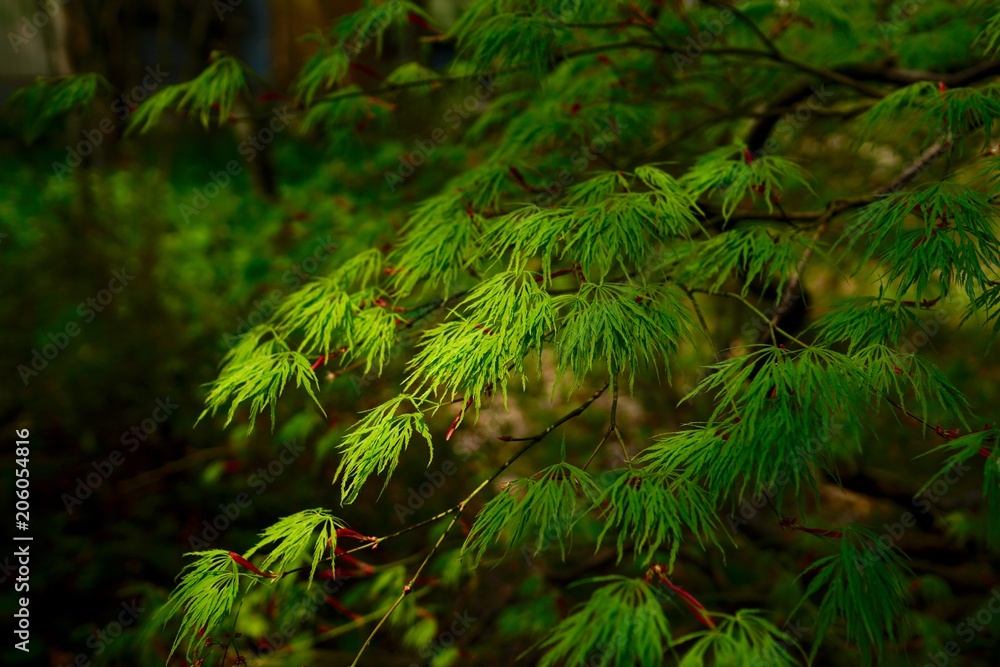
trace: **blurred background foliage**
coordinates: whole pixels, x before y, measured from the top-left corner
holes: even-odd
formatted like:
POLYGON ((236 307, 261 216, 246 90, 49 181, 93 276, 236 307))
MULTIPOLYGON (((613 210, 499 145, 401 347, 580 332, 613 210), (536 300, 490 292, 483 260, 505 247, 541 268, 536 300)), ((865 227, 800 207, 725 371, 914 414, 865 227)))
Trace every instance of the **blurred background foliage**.
MULTIPOLYGON (((383 378, 358 373, 322 378, 325 418, 297 391, 284 394, 273 433, 265 422, 251 433, 216 416, 196 424, 220 360, 234 339, 296 286, 363 250, 389 245, 415 203, 483 156, 457 141, 446 142, 398 189, 384 183, 427 122, 474 92, 469 88, 409 92, 384 127, 361 132, 355 146, 326 146, 321 133, 283 133, 248 163, 237 148, 251 130, 239 122, 205 131, 192 122, 169 121, 154 134, 124 139, 112 92, 89 112, 52 123, 29 142, 19 119, 5 115, 0 142, 0 255, 3 387, 0 391, 0 420, 9 442, 14 428, 31 428, 33 646, 44 647, 40 664, 69 665, 81 655, 100 664, 161 665, 171 636, 155 632, 151 611, 170 589, 195 536, 213 547, 245 552, 261 528, 306 507, 330 507, 364 535, 383 535, 405 526, 394 509, 413 501, 412 491, 428 481, 423 454, 406 455, 381 499, 377 483, 364 487, 360 501, 342 510, 331 481, 337 460, 331 449, 359 413, 392 397, 410 350, 393 358, 383 378), (163 401, 179 406, 79 505, 65 500, 163 401), (82 136, 108 117, 116 124, 79 168, 60 176, 52 168, 82 136), (26 386, 15 370, 73 321, 82 329, 26 386), (92 322, 84 322, 77 306, 106 287, 115 270, 136 276, 92 322), (124 600, 144 608, 126 640, 107 637, 124 600), (200 210, 196 198, 232 159, 241 172, 200 210), (260 479, 288 443, 302 443, 305 450, 263 486, 260 479), (224 516, 242 492, 254 500, 235 517, 224 516)), ((118 91, 132 91, 157 63, 178 83, 200 73, 216 48, 236 55, 278 87, 286 87, 316 47, 303 37, 359 6, 353 2, 80 2, 70 0, 21 52, 0 62, 0 89, 5 97, 37 76, 96 70, 118 91)), ((478 620, 435 664, 508 664, 583 595, 565 585, 614 561, 606 554, 570 554, 567 564, 547 550, 536 559, 513 558, 474 573, 440 569, 427 575, 439 582, 445 599, 425 608, 421 598, 393 619, 398 631, 382 637, 371 664, 412 664, 458 611, 478 620)), ((978 528, 967 510, 981 500, 977 475, 962 479, 899 543, 920 575, 917 657, 939 650, 963 616, 980 608, 998 582, 996 564, 970 537, 978 528)), ((719 551, 685 547, 679 567, 688 586, 710 607, 794 607, 803 586, 776 573, 801 570, 818 556, 809 543, 783 532, 765 507, 741 527, 723 571, 719 551)), ((928 458, 899 463, 936 444, 934 437, 885 413, 878 416, 879 446, 867 449, 864 468, 842 467, 843 493, 826 486, 825 522, 860 521, 876 527, 897 520, 911 490, 939 469, 928 458)), ((510 410, 486 409, 475 427, 461 430, 428 471, 454 461, 457 481, 479 479, 507 458, 494 436, 533 434, 565 412, 544 386, 511 396, 510 410)), ((706 405, 676 403, 697 381, 706 350, 683 348, 672 386, 641 378, 618 408, 627 441, 642 442, 694 420, 706 405)), ((805 160, 829 153, 817 178, 830 193, 886 182, 905 162, 876 143, 858 155, 829 149, 841 120, 818 118, 782 148, 805 160)), ((898 20, 893 38, 900 67, 947 69, 969 58, 956 44, 972 43, 973 26, 956 19, 947 2, 932 2, 898 20)), ((1000 403, 997 365, 983 361, 989 339, 977 328, 959 329, 956 309, 924 350, 984 414, 1000 403)), ((419 550, 437 535, 417 531, 364 558, 378 567, 378 576, 346 584, 338 602, 364 616, 390 599, 419 550)), ((332 604, 320 610, 312 664, 346 664, 367 634, 332 604)), ((704 305, 721 346, 761 335, 738 302, 704 305)), ((418 25, 396 29, 380 62, 406 62, 418 48, 438 65, 451 59, 449 47, 418 42, 418 25)), ((606 398, 586 414, 563 430, 567 448, 587 449, 605 422, 606 398)), ((964 647, 959 665, 995 665, 997 621, 964 647)), ((845 287, 836 268, 819 265, 808 276, 807 292, 828 305, 845 287)), ((462 499, 469 484, 444 484, 405 523, 431 515, 462 499)), ((4 3, 0 18, 7 35, 38 7, 25 1, 4 3)), ((267 617, 265 600, 245 620, 261 642, 279 619, 267 617)), ((458 2, 435 0, 425 7, 442 27, 455 20, 458 2)), ((536 450, 519 467, 532 472, 559 459, 556 446, 536 450)), ((615 153, 639 149, 657 130, 625 131, 615 153)), ((669 137, 677 153, 714 141, 710 129, 701 138, 669 137)), ((454 415, 439 414, 432 428, 445 431, 454 415)), ((5 472, 0 486, 6 507, 12 477, 5 472)), ((5 641, 4 664, 22 660, 5 641)), ((351 72, 360 86, 377 85, 362 72, 351 72)), ((6 585, 3 608, 13 607, 6 585)))

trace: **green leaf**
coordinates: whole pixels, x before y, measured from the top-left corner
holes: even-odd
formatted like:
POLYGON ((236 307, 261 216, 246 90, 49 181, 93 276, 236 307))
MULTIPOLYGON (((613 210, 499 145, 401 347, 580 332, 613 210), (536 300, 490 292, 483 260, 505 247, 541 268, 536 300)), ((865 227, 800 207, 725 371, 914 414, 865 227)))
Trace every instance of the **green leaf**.
POLYGON ((320 93, 340 84, 347 75, 350 63, 350 55, 342 48, 324 43, 316 54, 309 59, 300 71, 292 86, 292 93, 308 107, 312 106, 315 99, 320 93))
POLYGON ((356 58, 374 41, 376 46, 375 50, 376 56, 381 56, 384 36, 385 32, 392 26, 405 25, 409 14, 418 15, 429 21, 431 17, 420 7, 404 0, 394 0, 390 3, 379 0, 365 0, 364 6, 358 11, 341 16, 330 32, 331 40, 340 45, 352 59, 356 58))
POLYGON ((353 426, 338 448, 343 457, 334 476, 333 483, 340 481, 342 498, 341 504, 351 504, 356 498, 362 485, 371 475, 385 473, 386 479, 382 491, 386 488, 402 454, 415 433, 421 435, 426 441, 430 455, 429 462, 433 460, 433 442, 429 431, 420 412, 396 414, 405 401, 417 408, 413 398, 403 394, 371 410, 353 426))
POLYGON ((906 307, 898 301, 891 301, 873 297, 854 297, 839 301, 833 305, 832 309, 811 326, 817 330, 816 342, 821 345, 828 346, 846 341, 848 345, 848 355, 873 345, 893 347, 899 343, 903 336, 913 328, 921 325, 914 308, 906 307))
POLYGON ((845 235, 851 245, 863 243, 862 260, 866 262, 878 255, 888 267, 888 280, 899 282, 900 294, 915 286, 917 299, 921 298, 932 280, 937 278, 947 286, 954 281, 962 285, 970 294, 991 285, 996 272, 988 268, 992 259, 1000 253, 1000 244, 994 231, 999 211, 992 197, 965 183, 942 181, 908 191, 888 195, 861 209, 845 235))
POLYGON ((487 548, 502 540, 506 545, 504 555, 512 548, 524 545, 526 554, 537 555, 554 540, 559 544, 560 554, 565 558, 565 539, 578 515, 579 498, 590 505, 597 501, 600 491, 587 472, 566 463, 560 463, 544 469, 532 477, 511 482, 481 509, 466 539, 463 549, 463 557, 469 554, 476 565, 480 562, 487 548))
POLYGON ((694 641, 681 658, 678 667, 703 667, 707 665, 766 665, 774 667, 794 667, 800 663, 793 658, 787 647, 792 640, 773 624, 762 617, 757 609, 741 609, 733 615, 723 614, 710 614, 719 620, 716 628, 693 633, 676 638, 673 643, 675 647, 694 641))
POLYGON ((261 540, 244 555, 248 558, 261 549, 270 549, 260 568, 266 571, 277 565, 275 582, 286 572, 298 565, 302 558, 307 552, 310 542, 317 530, 311 551, 311 562, 308 579, 310 587, 318 566, 324 555, 329 551, 331 568, 334 567, 334 554, 337 544, 337 529, 344 527, 344 523, 325 509, 313 509, 299 512, 283 518, 260 533, 261 540))
POLYGON ((813 575, 804 597, 792 615, 810 598, 822 592, 822 598, 817 609, 814 630, 817 638, 812 647, 811 658, 815 658, 828 632, 839 622, 847 642, 857 646, 857 655, 863 665, 872 665, 873 657, 881 657, 889 648, 899 644, 908 637, 910 623, 907 613, 910 581, 913 575, 903 560, 904 556, 895 545, 883 539, 870 530, 857 526, 850 526, 844 532, 838 552, 815 561, 803 574, 813 575))
POLYGON ((938 480, 957 471, 960 475, 971 468, 970 461, 984 460, 983 495, 986 501, 986 511, 984 515, 987 543, 992 550, 1000 549, 1000 450, 997 446, 997 431, 987 426, 982 429, 965 434, 958 437, 950 437, 948 442, 921 456, 947 453, 951 454, 941 463, 940 469, 915 493, 914 497, 920 496, 938 480))
POLYGON ((500 392, 506 401, 508 379, 512 373, 521 377, 523 385, 526 381, 523 358, 532 350, 540 352, 544 336, 554 328, 555 314, 553 299, 542 287, 534 275, 526 272, 505 272, 484 281, 471 291, 461 305, 467 316, 428 329, 421 337, 420 350, 410 362, 411 374, 407 381, 407 388, 421 387, 441 394, 444 400, 460 395, 470 398, 478 411, 485 394, 500 392))
POLYGON ((672 245, 667 252, 665 269, 680 282, 689 287, 701 287, 713 292, 719 292, 729 279, 735 277, 741 285, 740 292, 744 297, 758 280, 773 285, 781 294, 789 278, 797 272, 797 267, 806 252, 822 254, 814 240, 800 232, 776 225, 749 224, 727 229, 704 240, 672 245))
POLYGON ((114 90, 110 83, 98 73, 82 73, 61 77, 38 77, 32 84, 15 90, 3 105, 3 111, 19 117, 24 138, 28 143, 32 143, 44 133, 55 118, 77 112, 85 111, 91 108, 100 92, 108 93, 114 90))
POLYGON ((564 27, 542 16, 501 13, 487 17, 474 24, 463 22, 457 23, 451 34, 457 37, 458 50, 462 57, 468 57, 480 71, 489 71, 499 64, 507 68, 525 67, 539 74, 545 71, 558 51, 558 42, 569 34, 564 27))
POLYGON ((298 130, 310 140, 314 134, 324 141, 331 153, 344 157, 362 155, 367 148, 362 139, 370 133, 362 133, 370 128, 374 130, 382 128, 392 116, 395 106, 390 103, 375 97, 363 94, 363 89, 353 84, 339 89, 330 96, 319 100, 306 110, 298 130))
POLYGON ((982 48, 985 53, 990 54, 996 54, 1000 49, 1000 11, 997 11, 982 28, 982 30, 977 40, 976 44, 982 48))
POLYGON ((716 405, 709 424, 662 437, 640 457, 655 470, 684 475, 703 482, 708 492, 719 497, 735 491, 738 498, 764 487, 791 485, 798 492, 801 486, 816 487, 810 464, 830 468, 836 455, 853 449, 858 443, 845 440, 844 425, 860 423, 872 396, 863 371, 852 358, 819 347, 792 351, 762 345, 746 355, 732 357, 709 367, 711 372, 685 400, 702 393, 713 396, 716 405))
POLYGON ((626 540, 634 547, 636 558, 645 550, 643 558, 646 563, 657 557, 657 551, 664 545, 669 545, 668 572, 672 569, 687 530, 702 544, 707 539, 719 546, 713 532, 719 527, 714 498, 699 486, 685 479, 641 469, 623 472, 601 495, 593 508, 604 508, 605 526, 597 541, 595 551, 599 549, 610 530, 617 532, 618 563, 622 560, 626 550, 626 540))
POLYGON ((237 100, 248 92, 244 65, 235 58, 215 52, 211 55, 213 62, 193 80, 180 84, 163 86, 138 107, 129 120, 129 132, 136 130, 143 134, 159 122, 164 114, 171 110, 180 113, 190 112, 197 115, 204 128, 209 128, 214 113, 219 128, 228 122, 237 100))
POLYGON ((769 211, 773 211, 776 195, 791 183, 797 183, 812 191, 808 183, 808 175, 800 166, 786 158, 775 155, 764 155, 748 160, 743 145, 717 149, 699 157, 694 166, 679 182, 696 197, 709 193, 720 194, 723 202, 722 215, 727 220, 731 217, 737 206, 749 196, 754 201, 759 197, 765 201, 769 211))
POLYGON ((966 135, 979 130, 984 130, 984 145, 989 144, 995 120, 1000 117, 1000 87, 991 85, 940 90, 937 84, 927 81, 921 81, 899 89, 883 98, 861 117, 858 124, 859 137, 863 140, 879 139, 902 127, 909 128, 903 140, 911 136, 918 129, 926 129, 925 145, 934 140, 945 140, 958 144, 964 142, 966 135))
POLYGON ((171 594, 167 603, 159 612, 164 624, 174 617, 180 617, 180 627, 171 647, 168 661, 183 643, 187 646, 185 656, 190 662, 204 645, 204 640, 220 628, 229 616, 240 592, 242 577, 254 581, 259 579, 258 575, 242 572, 227 550, 209 550, 184 554, 198 559, 186 565, 179 576, 180 582, 171 594))
POLYGON ((880 345, 870 345, 855 352, 850 356, 865 372, 868 384, 881 400, 893 400, 904 408, 915 400, 918 414, 926 421, 932 418, 931 407, 939 416, 965 424, 968 414, 968 401, 944 373, 929 360, 916 354, 899 352, 880 345))
MULTIPOLYGON (((436 87, 440 84, 435 83, 435 79, 440 78, 437 73, 416 62, 411 62, 404 64, 397 68, 386 77, 386 83, 392 85, 403 85, 426 82, 429 87, 436 87)), ((424 87, 420 87, 415 89, 420 91, 424 87)))
POLYGON ((273 431, 275 423, 276 403, 290 380, 294 379, 297 388, 303 388, 322 411, 317 395, 318 384, 310 359, 299 352, 292 350, 283 339, 278 338, 274 327, 264 325, 249 332, 224 358, 222 371, 216 381, 210 385, 206 406, 199 419, 216 412, 228 403, 229 407, 225 424, 230 424, 240 404, 246 401, 250 402, 248 431, 252 430, 256 418, 264 409, 269 407, 273 431))
POLYGON ((573 373, 576 387, 582 386, 587 375, 598 361, 603 360, 611 374, 624 373, 632 385, 636 373, 652 366, 656 369, 675 352, 681 341, 690 339, 692 322, 678 292, 661 286, 640 286, 608 283, 600 284, 586 282, 581 285, 579 293, 557 297, 556 302, 560 312, 556 342, 559 376, 568 371, 573 373))
POLYGON ((466 203, 468 196, 458 191, 452 191, 426 200, 414 210, 404 231, 401 241, 391 256, 394 264, 392 279, 393 288, 401 295, 408 295, 419 286, 425 291, 430 288, 452 285, 464 271, 471 256, 478 236, 475 217, 467 212, 466 203))
POLYGON ((527 206, 497 219, 485 236, 489 249, 497 254, 510 251, 512 268, 521 269, 538 256, 542 258, 544 274, 549 277, 553 260, 569 260, 581 266, 584 272, 602 278, 616 267, 628 274, 634 266, 643 266, 650 260, 656 242, 673 237, 687 238, 697 226, 695 200, 667 174, 646 166, 638 171, 647 189, 633 191, 626 176, 620 172, 605 172, 570 188, 563 206, 555 207, 527 206))
POLYGON ((541 646, 545 651, 538 664, 542 667, 589 665, 596 667, 632 667, 636 665, 663 665, 663 654, 671 641, 667 619, 653 590, 644 581, 615 576, 586 580, 590 582, 606 582, 590 599, 557 625, 551 635, 544 640, 541 646))

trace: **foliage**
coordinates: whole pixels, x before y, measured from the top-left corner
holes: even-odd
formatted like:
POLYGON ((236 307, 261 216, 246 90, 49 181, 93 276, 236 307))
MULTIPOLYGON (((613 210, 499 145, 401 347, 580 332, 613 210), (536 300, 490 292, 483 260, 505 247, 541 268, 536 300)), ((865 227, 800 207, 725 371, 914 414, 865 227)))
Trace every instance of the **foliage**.
POLYGON ((598 499, 599 489, 587 473, 567 463, 561 463, 540 471, 533 478, 516 480, 482 508, 465 542, 463 553, 470 555, 474 563, 479 563, 489 545, 504 541, 508 549, 522 545, 530 539, 530 543, 525 552, 537 556, 554 539, 559 545, 560 553, 565 557, 566 549, 565 538, 576 518, 578 499, 591 504, 598 499))
POLYGON ((137 128, 141 132, 146 132, 160 122, 164 114, 170 111, 195 114, 207 130, 214 116, 219 126, 231 120, 233 110, 241 94, 245 94, 248 88, 243 64, 231 57, 220 54, 215 54, 213 63, 196 78, 186 83, 163 86, 132 114, 129 128, 137 128))
POLYGON ((180 582, 160 612, 164 625, 174 617, 181 617, 180 628, 171 647, 171 656, 180 646, 186 646, 186 655, 189 659, 196 654, 197 638, 212 634, 228 617, 239 597, 243 579, 254 580, 254 575, 242 572, 228 551, 220 550, 211 550, 186 554, 198 559, 186 566, 180 575, 180 582))
MULTIPOLYGON (((870 399, 865 390, 865 377, 861 369, 848 358, 830 350, 815 348, 791 351, 771 346, 761 346, 745 355, 736 356, 711 366, 713 370, 690 395, 713 393, 716 406, 708 423, 697 428, 667 435, 644 453, 643 458, 653 469, 699 481, 712 496, 719 498, 735 488, 739 496, 775 484, 791 483, 798 490, 801 484, 814 485, 811 465, 831 466, 837 451, 829 443, 836 437, 842 437, 839 425, 857 422, 870 399), (804 441, 804 433, 812 436, 811 441, 804 441)), ((839 444, 841 450, 850 448, 850 442, 839 444)))
POLYGON ((603 577, 589 581, 604 584, 574 613, 563 620, 543 642, 546 653, 539 664, 545 667, 560 664, 570 665, 583 664, 622 667, 635 664, 657 664, 670 642, 669 626, 659 601, 651 588, 644 581, 619 577, 603 577))
POLYGON ((374 474, 386 474, 385 488, 399 460, 400 455, 407 447, 414 434, 418 434, 426 440, 431 460, 433 460, 433 444, 431 435, 419 412, 396 414, 405 401, 416 407, 413 399, 405 395, 401 395, 371 411, 356 424, 340 446, 343 457, 332 482, 340 481, 342 498, 342 504, 353 502, 367 478, 374 474))
POLYGON ((806 592, 807 597, 824 590, 816 613, 817 621, 816 633, 820 640, 813 644, 812 658, 818 653, 822 640, 836 621, 842 622, 846 640, 858 646, 862 664, 871 665, 873 655, 880 655, 884 648, 908 637, 908 624, 905 613, 909 599, 908 569, 896 547, 891 544, 887 545, 872 531, 853 525, 844 535, 838 552, 815 561, 806 572, 813 575, 806 592))
POLYGON ((951 141, 962 141, 970 131, 983 130, 985 143, 989 143, 992 133, 994 121, 1000 116, 999 90, 994 86, 985 86, 981 88, 962 88, 947 90, 930 82, 918 82, 890 94, 876 104, 860 120, 859 133, 861 137, 870 138, 885 131, 904 118, 908 119, 913 131, 925 127, 928 131, 926 141, 941 138, 951 141))
POLYGON ((740 664, 766 664, 781 667, 795 665, 796 661, 788 647, 791 641, 782 631, 761 616, 759 610, 741 609, 733 615, 721 615, 717 627, 675 638, 674 643, 678 645, 693 641, 680 662, 680 667, 700 667, 706 664, 731 665, 740 664), (711 659, 705 659, 711 654, 711 659))
POLYGON ((738 205, 749 197, 753 201, 759 196, 765 201, 769 211, 773 211, 777 193, 781 191, 783 185, 795 182, 808 187, 807 176, 801 167, 785 158, 769 155, 756 158, 742 145, 717 149, 700 157, 693 167, 683 178, 682 183, 695 197, 707 194, 721 194, 723 218, 729 219, 738 205))
POLYGON ((603 359, 610 374, 627 374, 631 385, 637 372, 667 360, 681 342, 689 337, 690 319, 676 292, 659 286, 642 287, 626 285, 584 283, 577 294, 558 297, 557 306, 565 311, 562 327, 556 338, 556 348, 559 359, 559 372, 571 371, 579 384, 598 361, 603 359))
POLYGON ((31 85, 16 90, 4 104, 4 111, 20 119, 20 129, 26 141, 32 142, 39 138, 49 127, 54 119, 78 111, 86 111, 92 107, 99 93, 112 91, 112 86, 104 77, 95 73, 87 73, 74 76, 47 78, 40 77, 31 85))
POLYGON ((817 252, 817 246, 810 239, 795 231, 758 223, 730 228, 706 239, 671 247, 663 269, 682 284, 692 288, 718 292, 736 275, 742 284, 740 294, 746 296, 756 281, 772 282, 778 292, 782 292, 790 275, 792 275, 805 251, 817 252))
POLYGON ((611 530, 618 533, 617 547, 619 563, 625 554, 627 541, 638 557, 644 549, 647 562, 656 556, 662 545, 669 543, 668 570, 672 570, 687 528, 698 540, 707 539, 714 541, 718 522, 715 513, 715 500, 699 486, 687 480, 641 470, 636 473, 627 472, 620 475, 602 494, 596 506, 605 508, 605 527, 597 541, 596 549, 599 549, 604 538, 611 530))
POLYGON ((260 568, 266 571, 277 564, 277 575, 281 576, 289 570, 289 566, 295 566, 306 553, 314 533, 318 530, 313 545, 308 579, 311 586, 318 566, 325 553, 331 553, 331 568, 334 564, 333 554, 337 547, 337 529, 344 526, 339 520, 323 509, 314 509, 300 512, 282 519, 261 533, 261 540, 245 554, 247 559, 260 549, 271 548, 260 568))
POLYGON ((316 379, 312 369, 310 360, 300 353, 291 349, 285 341, 275 336, 275 332, 268 326, 255 331, 242 340, 228 352, 224 360, 224 368, 208 393, 206 411, 201 415, 213 414, 230 401, 226 423, 231 422, 240 403, 250 400, 249 429, 265 407, 269 407, 273 425, 276 403, 289 381, 294 379, 296 387, 305 388, 311 397, 318 402, 315 392, 316 379))
MULTIPOLYGON (((245 553, 197 546, 157 620, 179 622, 166 658, 225 663, 230 645, 267 649, 273 628, 293 627, 274 663, 328 663, 327 650, 348 646, 361 660, 384 661, 385 646, 413 651, 437 666, 520 652, 540 665, 812 664, 822 650, 832 663, 897 664, 916 656, 907 639, 972 605, 966 580, 922 557, 906 565, 904 550, 929 550, 917 539, 879 536, 861 525, 883 523, 942 483, 961 487, 915 520, 932 546, 994 574, 987 558, 1000 544, 1000 455, 992 422, 998 397, 988 344, 1000 327, 996 63, 1000 16, 988 3, 925 2, 907 9, 877 1, 605 2, 474 0, 455 14, 399 1, 370 0, 313 33, 314 53, 275 87, 234 55, 215 50, 203 70, 186 82, 163 86, 121 119, 134 134, 80 165, 79 179, 45 181, 37 204, 34 179, 15 178, 0 220, 25 220, 17 244, 75 238, 83 262, 100 246, 110 259, 170 257, 147 272, 167 294, 148 306, 123 296, 121 312, 204 324, 196 339, 207 353, 187 361, 181 340, 169 364, 135 363, 129 388, 182 367, 204 380, 216 358, 222 365, 204 392, 200 448, 174 442, 182 456, 122 485, 167 484, 197 468, 195 497, 216 485, 278 488, 213 542, 237 543, 266 514, 272 522, 245 553), (185 135, 193 117, 196 175, 175 182, 102 171, 136 147, 185 135), (217 182, 209 205, 200 150, 211 143, 239 153, 250 177, 217 182), (498 599, 488 622, 442 649, 442 636, 466 600, 498 599), (288 131, 247 159, 244 149, 278 98, 295 111, 288 131), (290 463, 254 425, 265 412, 275 441, 308 442, 307 453, 290 463), (345 518, 311 506, 331 475, 345 518), (205 296, 215 292, 256 309, 246 320, 205 296), (304 240, 328 233, 323 260, 299 256, 304 240), (812 632, 794 637, 774 620, 806 621, 812 632), (221 432, 233 421, 248 422, 246 439, 221 432), (407 452, 415 438, 427 443, 428 462, 407 452), (96 228, 91 218, 148 222, 96 228), (571 583, 602 584, 587 600, 571 583), (275 279, 294 255, 297 270, 275 279)), ((59 122, 74 135, 115 89, 102 74, 35 80, 5 106, 19 141, 63 145, 59 122)), ((48 344, 80 300, 51 295, 65 315, 37 324, 17 342, 29 353, 48 344)), ((118 426, 79 442, 87 456, 122 436, 118 426)), ((163 524, 169 540, 196 515, 163 524)), ((35 269, 11 252, 15 277, 35 269)), ((138 632, 153 654, 158 630, 138 632)), ((81 343, 76 363, 101 352, 81 343)))
POLYGON ((526 382, 524 359, 532 351, 540 352, 544 338, 548 336, 555 324, 555 308, 553 300, 530 273, 501 273, 473 288, 460 305, 467 316, 427 330, 421 337, 420 350, 410 362, 412 372, 409 381, 411 387, 423 387, 426 392, 434 392, 449 400, 458 395, 469 396, 478 411, 483 395, 499 391, 506 399, 508 379, 512 372, 521 377, 522 385, 526 382))

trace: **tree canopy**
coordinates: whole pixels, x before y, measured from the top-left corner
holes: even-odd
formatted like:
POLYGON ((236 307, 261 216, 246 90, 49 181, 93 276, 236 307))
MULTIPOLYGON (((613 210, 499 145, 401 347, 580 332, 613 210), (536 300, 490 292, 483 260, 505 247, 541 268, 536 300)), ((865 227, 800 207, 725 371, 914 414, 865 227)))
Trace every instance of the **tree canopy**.
MULTIPOLYGON (((1000 14, 990 2, 657 1, 473 0, 449 24, 427 8, 400 0, 369 0, 317 34, 315 54, 286 88, 220 50, 193 79, 161 85, 129 115, 123 142, 149 142, 199 127, 236 137, 241 158, 309 146, 308 160, 290 160, 313 180, 278 186, 276 206, 308 208, 316 235, 332 231, 336 240, 321 268, 281 290, 273 307, 225 344, 197 429, 238 429, 240 438, 302 439, 331 486, 304 486, 287 516, 255 527, 260 541, 193 544, 175 587, 136 633, 148 664, 385 664, 394 649, 430 664, 649 665, 904 665, 944 656, 975 666, 998 650, 993 616, 968 635, 955 625, 988 607, 1000 543, 1000 459, 995 428, 998 388, 993 338, 1000 332, 1000 159, 992 125, 1000 115, 1000 14), (480 619, 460 631, 450 619, 472 607, 480 619)), ((32 141, 67 118, 90 119, 114 88, 101 74, 81 74, 29 84, 8 100, 5 115, 32 141)), ((201 191, 226 191, 215 166, 201 191)))

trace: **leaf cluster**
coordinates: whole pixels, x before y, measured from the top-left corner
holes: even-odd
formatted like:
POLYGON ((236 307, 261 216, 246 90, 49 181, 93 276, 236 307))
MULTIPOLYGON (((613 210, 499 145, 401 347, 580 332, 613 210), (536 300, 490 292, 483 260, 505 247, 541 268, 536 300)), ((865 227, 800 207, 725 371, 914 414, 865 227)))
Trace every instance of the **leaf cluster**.
POLYGON ((661 664, 663 654, 671 640, 668 621, 652 588, 645 581, 616 576, 593 578, 585 582, 604 583, 591 597, 572 614, 558 624, 552 633, 540 644, 545 651, 539 663, 540 667, 552 667, 556 665, 593 665, 601 667, 630 667, 635 664, 648 665, 661 664))
POLYGON ((337 530, 345 525, 325 509, 313 509, 299 512, 283 518, 262 532, 260 541, 244 555, 248 558, 260 550, 269 550, 260 567, 264 572, 276 566, 276 575, 280 577, 299 563, 306 553, 310 540, 315 539, 311 553, 308 581, 311 586, 318 566, 324 555, 329 552, 331 567, 334 566, 333 554, 336 550, 337 530))

